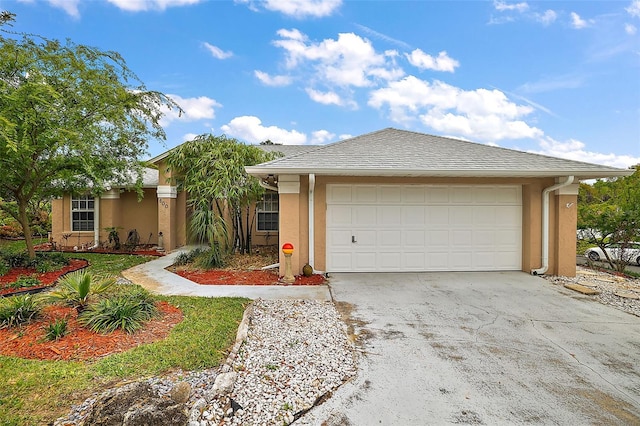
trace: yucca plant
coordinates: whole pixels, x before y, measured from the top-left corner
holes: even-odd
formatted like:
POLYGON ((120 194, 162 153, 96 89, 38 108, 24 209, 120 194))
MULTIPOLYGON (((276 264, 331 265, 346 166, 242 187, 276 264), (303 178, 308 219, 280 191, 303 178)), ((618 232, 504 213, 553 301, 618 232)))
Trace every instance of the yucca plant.
POLYGON ((79 323, 95 332, 108 333, 112 332, 119 328, 128 333, 133 333, 143 327, 144 322, 155 316, 157 312, 154 305, 152 309, 147 303, 142 303, 134 298, 129 298, 126 296, 121 296, 113 298, 101 300, 87 308, 78 318, 79 323))
POLYGON ((76 308, 80 312, 86 309, 93 295, 102 294, 117 282, 114 277, 97 278, 90 273, 85 271, 76 271, 66 275, 60 279, 57 287, 46 296, 46 299, 50 301, 62 301, 76 308))
POLYGON ((22 296, 16 296, 0 299, 0 328, 11 327, 24 324, 38 317, 41 312, 41 306, 37 299, 35 299, 30 295, 26 295, 22 296))
POLYGON ((67 334, 67 326, 68 322, 66 318, 59 318, 45 327, 45 338, 50 341, 57 340, 67 334))

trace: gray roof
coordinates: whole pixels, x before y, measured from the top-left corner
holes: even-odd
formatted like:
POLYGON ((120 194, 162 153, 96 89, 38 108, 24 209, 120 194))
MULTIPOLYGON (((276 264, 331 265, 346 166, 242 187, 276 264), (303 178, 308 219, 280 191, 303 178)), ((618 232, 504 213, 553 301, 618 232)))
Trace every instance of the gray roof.
POLYGON ((306 174, 350 176, 413 176, 480 177, 552 177, 573 175, 578 179, 588 179, 631 175, 633 171, 524 152, 455 139, 390 128, 388 128, 323 146, 318 146, 310 150, 246 168, 248 173, 258 176, 285 174, 306 174))

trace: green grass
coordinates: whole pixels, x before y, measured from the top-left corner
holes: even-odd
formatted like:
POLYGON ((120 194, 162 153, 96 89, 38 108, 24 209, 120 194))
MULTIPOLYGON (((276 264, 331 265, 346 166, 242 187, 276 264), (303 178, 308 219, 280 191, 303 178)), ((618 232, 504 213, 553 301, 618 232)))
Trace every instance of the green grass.
POLYGON ((108 275, 115 276, 119 275, 122 271, 137 265, 156 259, 155 257, 151 256, 126 255, 112 254, 86 253, 64 253, 65 257, 72 258, 84 259, 88 260, 90 264, 87 270, 88 271, 97 276, 101 276, 103 277, 108 275))
POLYGON ((234 342, 237 328, 248 300, 239 298, 204 298, 171 296, 158 298, 180 307, 186 318, 175 327, 167 338, 155 343, 143 345, 123 353, 110 355, 95 362, 37 361, 0 356, 0 425, 35 425, 46 424, 67 413, 72 404, 79 403, 92 394, 102 390, 113 381, 130 380, 162 374, 175 369, 196 370, 215 367, 224 361, 228 350, 234 342))

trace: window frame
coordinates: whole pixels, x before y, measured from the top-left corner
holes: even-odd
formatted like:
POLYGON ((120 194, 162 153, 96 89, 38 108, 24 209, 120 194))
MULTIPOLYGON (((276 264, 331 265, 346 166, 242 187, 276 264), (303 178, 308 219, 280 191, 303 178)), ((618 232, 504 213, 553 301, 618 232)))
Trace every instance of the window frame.
POLYGON ((95 229, 95 198, 85 194, 83 195, 72 195, 70 201, 70 226, 72 232, 93 232, 95 229), (78 217, 80 218, 73 218, 77 213, 79 217, 86 213, 86 218, 78 217))
POLYGON ((256 202, 256 232, 279 232, 279 196, 278 192, 268 191, 264 194, 262 199, 256 202), (261 229, 261 224, 268 224, 275 225, 275 229, 261 229), (261 215, 269 215, 270 220, 260 220, 261 215), (275 221, 273 220, 274 214, 276 219, 275 221))

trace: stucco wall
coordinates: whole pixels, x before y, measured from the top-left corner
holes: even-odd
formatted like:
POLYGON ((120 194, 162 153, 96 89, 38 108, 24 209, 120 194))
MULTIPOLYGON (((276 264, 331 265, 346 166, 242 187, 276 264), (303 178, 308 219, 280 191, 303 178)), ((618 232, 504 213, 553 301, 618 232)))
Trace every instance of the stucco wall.
MULTIPOLYGON (((326 267, 326 185, 331 183, 368 184, 469 184, 518 185, 522 186, 523 207, 522 212, 522 270, 528 272, 541 266, 542 228, 542 190, 556 182, 553 178, 538 179, 530 178, 513 179, 499 178, 391 178, 369 177, 334 177, 316 176, 314 212, 315 218, 315 248, 314 265, 316 270, 324 271, 326 267)), ((575 275, 576 204, 578 195, 559 195, 551 193, 549 209, 550 229, 549 262, 548 274, 575 275), (572 202, 571 208, 566 207, 572 202)), ((302 267, 308 260, 308 176, 300 176, 300 194, 280 194, 280 246, 285 242, 292 242, 297 247, 292 258, 292 266, 295 274, 300 273, 302 267)), ((280 261, 283 265, 284 259, 281 253, 280 261)))

